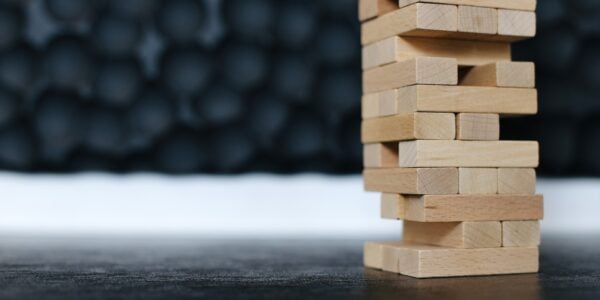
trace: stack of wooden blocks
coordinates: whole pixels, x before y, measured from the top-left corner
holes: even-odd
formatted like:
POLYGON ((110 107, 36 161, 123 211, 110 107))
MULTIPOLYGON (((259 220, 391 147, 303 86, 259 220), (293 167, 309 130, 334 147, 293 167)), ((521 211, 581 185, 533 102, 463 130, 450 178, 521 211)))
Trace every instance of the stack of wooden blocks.
POLYGON ((369 267, 419 278, 537 272, 539 264, 540 220, 543 216, 543 197, 535 192, 536 179, 535 168, 538 164, 538 143, 534 141, 500 141, 499 118, 505 116, 531 115, 537 113, 537 98, 533 62, 511 62, 511 42, 533 37, 536 30, 535 0, 359 0, 363 53, 362 141, 364 145, 364 185, 366 190, 381 192, 381 214, 383 218, 404 220, 402 242, 366 242, 364 252, 364 264, 369 267))

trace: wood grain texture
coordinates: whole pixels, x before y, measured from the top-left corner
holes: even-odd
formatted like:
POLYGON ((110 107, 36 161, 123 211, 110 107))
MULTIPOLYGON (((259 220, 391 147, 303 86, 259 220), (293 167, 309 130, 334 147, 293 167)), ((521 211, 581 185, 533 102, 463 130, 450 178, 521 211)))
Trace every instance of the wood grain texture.
POLYGON ((532 168, 498 168, 498 194, 535 194, 536 190, 536 171, 532 168))
POLYGON ((419 278, 483 275, 489 275, 523 273, 533 273, 539 271, 539 251, 537 247, 505 248, 460 249, 444 247, 412 244, 404 242, 405 243, 392 245, 388 244, 381 246, 382 269, 388 271, 419 278))
POLYGON ((363 249, 363 263, 365 267, 373 268, 378 269, 382 269, 383 264, 382 259, 382 252, 383 246, 390 245, 400 245, 402 242, 365 242, 363 249))
POLYGON ((502 61, 494 63, 462 69, 459 78, 459 85, 468 86, 485 86, 502 87, 525 88, 531 88, 535 87, 535 70, 534 63, 530 62, 521 62, 502 61))
POLYGON ((404 219, 405 215, 405 207, 406 207, 404 198, 397 194, 386 193, 382 193, 380 197, 380 217, 384 219, 393 219, 397 220, 404 219))
POLYGON ((498 33, 498 10, 494 8, 481 7, 460 5, 458 8, 458 31, 463 32, 485 34, 494 34, 498 33))
MULTIPOLYGON (((451 86, 418 85, 398 89, 398 102, 397 106, 398 112, 415 112, 419 111, 469 113, 490 113, 522 115, 529 115, 537 113, 537 90, 533 89, 511 88, 483 87, 451 86)), ((391 112, 382 108, 384 114, 391 114, 391 112)))
POLYGON ((402 7, 416 3, 421 2, 436 3, 447 4, 464 5, 484 7, 499 8, 519 10, 532 11, 536 11, 536 0, 399 0, 399 6, 402 7))
POLYGON ((539 221, 535 220, 536 221, 508 221, 502 222, 502 242, 503 247, 535 247, 540 245, 541 236, 540 231, 540 225, 539 221))
POLYGON ((416 140, 417 141, 404 141, 399 143, 399 161, 400 167, 537 167, 539 160, 538 151, 538 143, 534 141, 458 141, 460 140, 449 141, 416 140))
POLYGON ((500 123, 498 114, 463 113, 458 113, 456 119, 456 139, 461 140, 478 140, 482 141, 491 140, 499 140, 500 134, 500 123))
POLYGON ((361 138, 363 143, 387 142, 418 139, 429 140, 435 139, 442 140, 454 139, 456 127, 454 114, 448 113, 408 113, 395 116, 369 119, 363 120, 361 126, 361 138))
POLYGON ((362 66, 364 70, 420 56, 433 57, 449 57, 456 58, 458 66, 471 66, 487 64, 499 61, 511 60, 511 48, 509 43, 487 42, 451 39, 408 37, 393 36, 389 38, 373 43, 364 47, 362 51, 362 66))
POLYGON ((416 4, 407 6, 383 15, 375 19, 366 22, 361 25, 361 44, 365 45, 391 37, 399 35, 404 36, 442 36, 448 32, 457 32, 457 17, 458 8, 454 5, 447 5, 424 3, 418 3, 416 4))
POLYGON ((384 168, 382 169, 365 169, 363 172, 364 186, 365 190, 388 193, 417 194, 458 194, 458 170, 454 168, 384 168))
POLYGON ((543 197, 539 195, 421 195, 423 196, 394 194, 389 193, 382 196, 382 203, 385 199, 386 207, 392 209, 381 214, 388 219, 398 219, 421 222, 452 222, 475 221, 533 220, 543 219, 543 197))
POLYGON ((498 169, 494 168, 459 168, 459 194, 496 194, 498 190, 498 169))
POLYGON ((536 13, 529 11, 510 10, 504 9, 498 9, 498 33, 503 36, 530 37, 534 37, 536 33, 536 13))
POLYGON ((363 72, 363 91, 365 94, 383 91, 416 84, 454 85, 458 84, 458 67, 456 59, 450 58, 419 57, 379 67, 363 72))
POLYGON ((493 248, 502 246, 502 227, 500 221, 466 222, 422 222, 404 221, 402 240, 410 243, 449 247, 456 248, 493 248))
POLYGON ((359 0, 358 3, 359 21, 365 21, 371 19, 384 14, 398 9, 398 1, 392 0, 359 0))
POLYGON ((375 143, 373 144, 365 144, 363 147, 363 164, 365 168, 392 168, 398 166, 398 147, 397 143, 375 143))

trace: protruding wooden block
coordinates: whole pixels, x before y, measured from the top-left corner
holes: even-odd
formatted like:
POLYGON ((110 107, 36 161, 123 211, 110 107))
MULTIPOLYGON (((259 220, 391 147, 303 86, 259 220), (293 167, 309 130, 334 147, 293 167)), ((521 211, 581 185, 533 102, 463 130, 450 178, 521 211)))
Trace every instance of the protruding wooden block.
POLYGON ((482 141, 489 140, 499 140, 500 134, 500 123, 498 114, 489 114, 467 113, 457 113, 456 126, 457 126, 456 135, 456 139, 461 140, 478 140, 482 141))
POLYGON ((422 222, 404 221, 403 228, 403 241, 417 244, 421 244, 459 248, 493 248, 502 246, 502 227, 500 221, 466 222, 422 222))
POLYGON ((419 57, 379 67, 363 72, 363 90, 365 94, 383 91, 416 84, 455 85, 458 83, 458 67, 456 59, 450 58, 419 57))
POLYGON ((402 7, 416 3, 421 2, 436 3, 447 4, 464 5, 484 7, 499 8, 519 10, 532 11, 536 11, 536 0, 399 0, 399 6, 402 7))
POLYGON ((459 66, 471 66, 487 64, 499 61, 511 60, 511 49, 509 43, 487 42, 452 39, 405 37, 394 36, 365 46, 362 51, 362 66, 364 70, 416 57, 424 56, 429 57, 449 57, 456 58, 459 66))
POLYGON ((538 152, 538 143, 534 141, 462 141, 458 140, 448 141, 418 140, 414 141, 399 142, 399 161, 400 167, 515 167, 537 167, 539 161, 538 152))
POLYGON ((496 194, 498 190, 497 183, 498 185, 498 169, 494 168, 459 168, 459 194, 496 194))
POLYGON ((458 31, 463 32, 485 34, 496 34, 498 31, 498 10, 494 8, 481 7, 460 5, 458 8, 458 31))
POLYGON ((454 114, 448 113, 410 113, 395 116, 369 119, 363 120, 361 127, 361 138, 363 143, 385 142, 406 140, 423 139, 427 140, 432 139, 447 140, 455 138, 455 119, 454 114))
POLYGON ((539 221, 535 220, 536 221, 506 221, 502 222, 502 233, 503 247, 534 247, 539 246, 541 238, 540 231, 540 226, 539 221))
POLYGON ((398 1, 392 0, 359 0, 359 21, 365 21, 398 9, 398 1))
POLYGON ((365 190, 389 193, 416 194, 458 194, 458 170, 455 168, 397 168, 385 169, 365 169, 363 172, 364 186, 365 190))
POLYGON ((536 190, 536 173, 534 169, 530 168, 498 168, 498 194, 535 194, 536 190))
POLYGON ((507 36, 530 37, 534 37, 536 33, 536 13, 531 11, 522 11, 516 10, 498 9, 498 33, 501 35, 507 36))
POLYGON ((535 87, 535 70, 534 63, 530 62, 522 62, 500 61, 500 62, 463 69, 460 74, 459 85, 470 86, 488 86, 503 87, 526 88, 531 88, 535 87))
POLYGON ((413 5, 407 6, 383 15, 375 19, 363 23, 361 27, 361 42, 363 46, 390 37, 399 35, 406 36, 443 36, 445 32, 457 32, 457 26, 458 10, 456 5, 447 5, 423 3, 418 3, 413 5))
POLYGON ((373 144, 365 144, 363 147, 363 163, 365 168, 392 168, 398 166, 398 147, 397 143, 375 143, 373 144))
POLYGON ((393 194, 384 194, 381 199, 382 205, 382 217, 388 219, 398 219, 421 222, 448 222, 481 221, 528 220, 538 220, 543 218, 543 197, 539 195, 424 195, 420 196, 393 194))
POLYGON ((385 244, 381 246, 382 269, 388 271, 419 278, 459 276, 488 275, 522 273, 533 273, 539 271, 539 252, 537 247, 505 248, 460 249, 444 247, 404 243, 395 245, 385 244))
POLYGON ((485 87, 452 86, 418 85, 363 95, 363 118, 369 118, 395 115, 400 113, 415 112, 441 112, 464 113, 491 113, 515 115, 527 115, 537 113, 537 90, 533 89, 485 87))

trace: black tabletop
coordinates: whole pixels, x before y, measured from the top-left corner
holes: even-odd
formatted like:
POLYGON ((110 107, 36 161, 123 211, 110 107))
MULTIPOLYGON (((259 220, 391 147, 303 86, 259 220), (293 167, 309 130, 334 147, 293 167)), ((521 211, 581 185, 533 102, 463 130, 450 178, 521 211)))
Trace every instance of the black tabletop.
POLYGON ((600 299, 600 235, 560 235, 544 236, 541 251, 541 273, 535 274, 428 279, 418 279, 362 268, 362 239, 326 239, 312 240, 290 239, 249 239, 225 240, 184 237, 156 238, 60 238, 0 237, 0 299, 71 299, 94 298, 126 299, 267 298, 304 299, 309 298, 388 298, 400 299, 429 298, 488 298, 534 299, 571 297, 600 299))

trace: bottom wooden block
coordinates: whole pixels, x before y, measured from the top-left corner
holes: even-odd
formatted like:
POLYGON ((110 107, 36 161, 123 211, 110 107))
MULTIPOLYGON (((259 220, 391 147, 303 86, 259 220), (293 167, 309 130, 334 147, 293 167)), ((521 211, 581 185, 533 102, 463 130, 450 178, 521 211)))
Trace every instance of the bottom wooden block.
POLYGON ((539 251, 537 247, 503 248, 461 249, 413 244, 401 242, 366 242, 364 260, 365 266, 419 278, 465 276, 506 274, 529 273, 539 272, 539 251))

